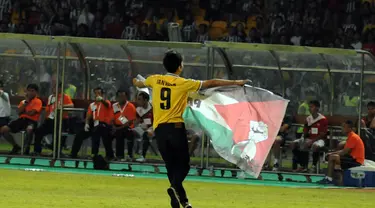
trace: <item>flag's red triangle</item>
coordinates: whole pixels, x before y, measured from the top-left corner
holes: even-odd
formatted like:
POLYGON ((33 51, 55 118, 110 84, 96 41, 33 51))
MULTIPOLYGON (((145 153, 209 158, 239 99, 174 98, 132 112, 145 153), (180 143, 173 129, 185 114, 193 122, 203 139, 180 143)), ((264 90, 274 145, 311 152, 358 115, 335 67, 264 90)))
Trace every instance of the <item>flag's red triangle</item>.
MULTIPOLYGON (((260 142, 256 144, 257 150, 254 160, 261 158, 266 158, 266 154, 268 154, 269 149, 272 145, 276 137, 278 132, 285 113, 285 110, 287 105, 287 101, 283 100, 271 100, 273 101, 257 102, 241 102, 233 104, 225 105, 215 105, 216 110, 225 120, 227 124, 233 132, 233 140, 235 144, 243 141, 248 140, 250 129, 250 121, 264 122, 268 127, 268 139, 264 141, 260 142)), ((264 160, 261 161, 263 164, 264 160)))

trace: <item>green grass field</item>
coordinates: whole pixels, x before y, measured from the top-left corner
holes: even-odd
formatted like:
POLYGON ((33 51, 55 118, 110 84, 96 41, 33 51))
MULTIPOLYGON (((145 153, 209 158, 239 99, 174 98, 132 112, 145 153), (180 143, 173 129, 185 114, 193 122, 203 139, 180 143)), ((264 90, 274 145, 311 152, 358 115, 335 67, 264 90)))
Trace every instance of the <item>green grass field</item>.
MULTIPOLYGON (((168 183, 167 179, 125 178, 97 175, 45 172, 29 172, 18 170, 12 170, 0 169, 0 207, 13 208, 25 207, 29 208, 74 207, 104 208, 108 207, 143 208, 160 208, 169 207, 169 202, 166 193, 168 183)), ((289 208, 295 207, 302 208, 315 208, 372 207, 374 203, 374 192, 369 190, 341 189, 286 188, 243 184, 230 184, 207 182, 193 182, 188 180, 185 184, 191 202, 195 208, 226 208, 230 207, 237 208, 245 207, 250 208, 266 207, 289 208)))

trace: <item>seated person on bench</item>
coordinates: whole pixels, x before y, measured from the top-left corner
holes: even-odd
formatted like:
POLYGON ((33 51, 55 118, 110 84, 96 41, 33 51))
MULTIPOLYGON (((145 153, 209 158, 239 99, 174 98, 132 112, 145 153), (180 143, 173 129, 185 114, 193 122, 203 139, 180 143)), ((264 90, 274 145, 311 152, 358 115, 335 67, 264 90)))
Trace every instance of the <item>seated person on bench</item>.
POLYGON ((154 136, 154 132, 152 127, 153 121, 153 113, 152 106, 150 102, 150 95, 145 92, 142 91, 138 93, 136 102, 137 106, 136 110, 137 114, 136 123, 135 121, 136 126, 134 130, 137 135, 142 138, 142 155, 135 161, 140 162, 145 162, 146 160, 146 156, 150 143, 154 136))
MULTIPOLYGON (((364 145, 361 138, 353 131, 354 125, 352 121, 346 121, 343 125, 343 133, 347 134, 347 139, 345 145, 343 149, 335 152, 328 153, 328 171, 326 177, 322 180, 317 183, 324 184, 333 184, 333 175, 335 170, 346 170, 355 167, 363 165, 365 156, 364 145)), ((339 184, 342 184, 342 176, 340 172, 340 177, 338 181, 339 184)))
POLYGON ((20 102, 18 109, 19 118, 15 120, 10 122, 7 126, 3 126, 1 129, 1 133, 8 142, 14 146, 10 154, 17 154, 22 148, 15 142, 13 136, 9 133, 17 133, 21 131, 26 131, 26 137, 24 143, 24 154, 29 154, 31 142, 33 137, 33 133, 38 124, 39 119, 42 108, 42 102, 37 96, 39 88, 36 84, 28 84, 26 94, 26 99, 20 102))
POLYGON ((312 169, 314 172, 319 161, 320 155, 319 151, 325 146, 325 141, 327 136, 328 130, 328 121, 326 117, 319 113, 320 104, 317 100, 309 102, 310 111, 311 115, 306 118, 306 122, 304 128, 304 137, 301 138, 294 141, 291 146, 293 151, 293 170, 295 171, 306 172, 308 168, 309 156, 309 150, 312 149, 313 153, 313 164, 312 169), (297 168, 297 164, 300 164, 301 166, 298 170, 297 168))
POLYGON ((265 167, 263 168, 268 168, 269 162, 270 164, 271 155, 272 153, 273 159, 273 171, 278 171, 279 169, 279 160, 281 153, 281 146, 282 148, 285 144, 286 139, 290 129, 292 122, 292 118, 288 116, 285 116, 280 129, 274 143, 270 153, 269 154, 265 163, 265 167))
MULTIPOLYGON (((54 132, 54 122, 56 117, 59 117, 59 115, 55 115, 55 110, 61 103, 61 99, 62 95, 60 94, 59 93, 57 100, 55 96, 56 92, 56 88, 54 85, 53 90, 53 94, 49 96, 47 105, 45 111, 46 113, 46 117, 42 125, 36 129, 35 133, 34 154, 35 155, 40 155, 42 151, 42 147, 41 142, 44 136, 55 133, 54 132)), ((71 99, 67 94, 63 94, 63 108, 74 107, 73 103, 71 99)), ((68 121, 68 112, 63 112, 63 117, 62 121, 63 129, 67 127, 68 121)), ((62 84, 60 82, 58 87, 61 91, 62 84)), ((58 142, 57 141, 56 147, 59 147, 57 146, 58 142)), ((61 146, 62 148, 62 143, 61 146)))
POLYGON ((200 141, 200 137, 198 132, 195 132, 195 131, 191 129, 187 129, 186 132, 189 144, 189 155, 192 156, 193 156, 194 151, 197 149, 199 141, 200 141))

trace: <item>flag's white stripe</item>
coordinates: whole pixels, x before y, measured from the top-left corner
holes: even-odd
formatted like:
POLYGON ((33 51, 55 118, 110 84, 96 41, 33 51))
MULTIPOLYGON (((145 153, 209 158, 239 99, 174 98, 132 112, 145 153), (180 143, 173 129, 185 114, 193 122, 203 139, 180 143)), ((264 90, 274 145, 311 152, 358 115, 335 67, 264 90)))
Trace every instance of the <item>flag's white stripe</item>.
POLYGON ((228 129, 230 129, 225 120, 221 115, 215 108, 215 105, 226 105, 238 103, 238 101, 234 99, 217 92, 215 93, 214 93, 210 96, 202 101, 199 108, 195 106, 191 106, 191 108, 195 111, 202 113, 206 118, 215 122, 219 124, 228 129))

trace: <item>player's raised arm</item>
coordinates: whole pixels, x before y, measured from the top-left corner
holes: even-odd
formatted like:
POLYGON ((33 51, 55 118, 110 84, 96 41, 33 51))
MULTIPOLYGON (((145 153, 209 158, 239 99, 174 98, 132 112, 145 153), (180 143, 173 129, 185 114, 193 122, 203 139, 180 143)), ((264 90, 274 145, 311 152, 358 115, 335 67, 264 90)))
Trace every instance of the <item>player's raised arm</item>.
POLYGON ((158 76, 156 75, 152 75, 147 78, 147 79, 143 81, 144 80, 140 80, 136 78, 133 79, 133 84, 135 87, 142 88, 148 87, 152 88, 156 77, 158 76))
POLYGON ((141 88, 145 88, 146 86, 144 82, 145 81, 141 81, 136 78, 133 78, 133 85, 136 87, 141 88))
POLYGON ((242 86, 246 84, 252 82, 249 80, 229 80, 217 79, 214 79, 210 80, 202 81, 202 85, 201 88, 204 89, 216 87, 227 86, 231 86, 235 85, 238 86, 242 86))

